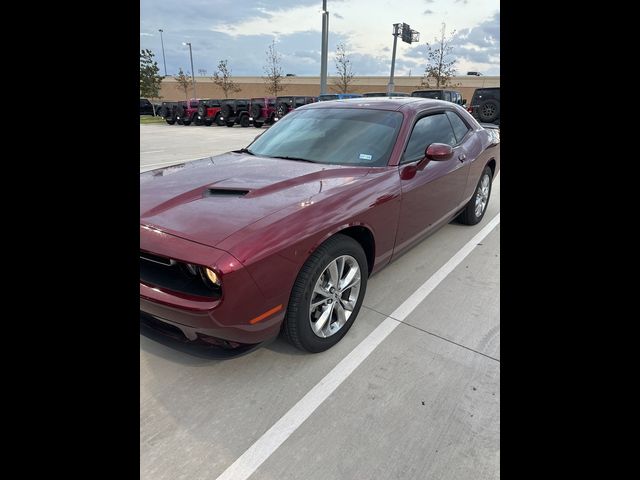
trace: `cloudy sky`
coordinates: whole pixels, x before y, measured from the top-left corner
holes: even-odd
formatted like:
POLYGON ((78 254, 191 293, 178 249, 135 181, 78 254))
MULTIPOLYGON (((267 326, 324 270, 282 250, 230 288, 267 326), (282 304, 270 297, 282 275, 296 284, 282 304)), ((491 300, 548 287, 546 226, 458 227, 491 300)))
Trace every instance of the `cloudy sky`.
MULTIPOLYGON (((168 75, 176 74, 179 67, 190 71, 189 50, 182 42, 192 42, 195 75, 204 69, 210 77, 220 59, 227 59, 234 76, 259 76, 264 74, 265 51, 273 39, 282 58, 283 72, 304 76, 319 76, 320 70, 322 16, 322 0, 140 0, 140 47, 154 51, 162 75, 164 70, 159 29, 163 29, 164 46, 168 75)), ((391 24, 405 22, 420 33, 420 42, 411 45, 398 41, 396 64, 396 75, 422 76, 426 63, 424 42, 433 42, 445 22, 447 35, 455 29, 454 54, 457 59, 458 75, 477 70, 485 75, 500 75, 500 22, 499 0, 327 0, 327 8, 330 13, 328 74, 335 74, 333 55, 336 45, 341 42, 345 44, 356 75, 389 75, 393 40, 391 24)))

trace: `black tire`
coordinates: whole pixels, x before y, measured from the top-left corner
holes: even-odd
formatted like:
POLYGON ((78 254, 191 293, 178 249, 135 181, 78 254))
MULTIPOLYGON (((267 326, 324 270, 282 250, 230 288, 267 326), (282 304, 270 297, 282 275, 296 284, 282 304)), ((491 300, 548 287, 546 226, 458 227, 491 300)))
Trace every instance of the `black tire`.
POLYGON ((254 127, 259 128, 261 128, 263 126, 264 122, 260 122, 254 121, 254 127))
POLYGON ((225 105, 222 105, 220 113, 225 118, 229 117, 233 114, 231 105, 227 104, 223 104, 225 105))
POLYGON ((188 126, 192 123, 190 119, 183 119, 183 124, 184 126, 188 126))
POLYGON ((219 113, 218 113, 215 118, 214 122, 219 126, 224 126, 225 124, 224 120, 221 120, 220 118, 221 114, 219 113))
POLYGON ((175 123, 175 120, 172 120, 166 119, 167 124, 172 125, 176 124, 175 123))
POLYGON ((252 104, 250 111, 252 117, 255 118, 259 118, 261 114, 261 106, 258 104, 252 104))
POLYGON ((341 340, 355 321, 365 296, 369 270, 367 260, 363 249, 359 243, 352 238, 341 234, 337 234, 330 238, 317 248, 304 264, 297 277, 292 290, 282 330, 288 341, 301 350, 313 353, 321 352, 330 348, 341 340), (352 313, 343 327, 332 335, 325 338, 319 337, 313 332, 310 321, 309 309, 315 285, 325 268, 335 259, 342 255, 349 255, 356 260, 360 269, 361 278, 359 295, 352 313))
POLYGON ((492 188, 492 171, 490 167, 486 166, 481 175, 473 195, 462 212, 458 215, 457 219, 460 223, 468 225, 475 225, 481 221, 487 209, 492 188), (482 182, 485 177, 488 177, 488 192, 485 204, 479 216, 476 213, 476 206, 477 198, 481 189, 482 182))
POLYGON ((226 122, 226 126, 228 127, 232 127, 236 124, 233 122, 226 122))
POLYGON ((248 114, 246 115, 242 115, 240 119, 240 125, 245 128, 250 126, 250 122, 248 114))
POLYGON ((177 119, 176 122, 178 125, 182 125, 184 124, 183 119, 177 119))
POLYGON ((276 111, 278 118, 281 118, 286 115, 286 114, 288 110, 288 104, 283 102, 280 102, 277 106, 276 111))
POLYGON ((498 101, 491 99, 487 99, 479 104, 477 112, 478 112, 478 116, 481 121, 489 123, 494 122, 499 117, 500 111, 500 106, 498 101))
POLYGON ((207 126, 211 126, 212 124, 212 120, 208 119, 205 119, 204 121, 204 125, 207 126))

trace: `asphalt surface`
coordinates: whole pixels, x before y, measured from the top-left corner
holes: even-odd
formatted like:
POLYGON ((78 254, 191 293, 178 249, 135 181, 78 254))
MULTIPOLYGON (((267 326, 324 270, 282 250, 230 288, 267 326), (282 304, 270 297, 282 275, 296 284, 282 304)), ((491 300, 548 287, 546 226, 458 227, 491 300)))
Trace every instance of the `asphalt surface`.
MULTIPOLYGON (((227 473, 225 478, 329 480, 334 479, 499 479, 500 375, 499 275, 500 261, 500 227, 499 222, 441 282, 394 329, 331 393, 254 469, 242 476, 227 473)), ((140 477, 145 480, 216 479, 235 463, 246 461, 243 453, 269 440, 272 428, 330 373, 420 287, 453 259, 500 211, 500 174, 494 182, 492 194, 484 220, 473 228, 451 222, 370 279, 363 307, 351 330, 335 347, 321 354, 304 354, 281 339, 243 356, 221 361, 140 335, 140 477)), ((140 171, 220 153, 245 146, 261 131, 255 128, 141 125, 140 171)))

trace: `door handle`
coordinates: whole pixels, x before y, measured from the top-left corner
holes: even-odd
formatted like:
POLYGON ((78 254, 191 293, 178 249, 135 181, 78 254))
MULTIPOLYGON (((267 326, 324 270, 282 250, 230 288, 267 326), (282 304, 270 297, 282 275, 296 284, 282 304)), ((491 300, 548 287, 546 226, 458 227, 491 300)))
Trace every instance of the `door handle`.
POLYGON ((465 158, 466 160, 466 155, 464 154, 460 154, 458 157, 458 158, 460 162, 464 162, 465 158))

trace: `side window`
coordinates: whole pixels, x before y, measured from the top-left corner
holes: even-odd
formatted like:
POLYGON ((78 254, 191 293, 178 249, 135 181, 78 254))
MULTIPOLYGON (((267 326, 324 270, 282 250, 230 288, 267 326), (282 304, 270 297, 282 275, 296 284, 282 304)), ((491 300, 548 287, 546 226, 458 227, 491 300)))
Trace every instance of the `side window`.
POLYGON ((296 97, 295 100, 295 106, 296 108, 301 106, 305 105, 305 98, 303 97, 296 97))
POLYGON ((443 100, 447 101, 451 101, 451 92, 446 91, 444 92, 443 93, 443 100))
POLYGON ((450 121, 452 126, 458 143, 460 143, 469 130, 469 128, 457 114, 447 110, 446 114, 450 121))
POLYGON ((403 163, 415 161, 423 158, 426 147, 432 143, 444 143, 453 146, 457 143, 451 124, 444 113, 440 113, 421 118, 415 125, 408 142, 402 162, 403 163))

